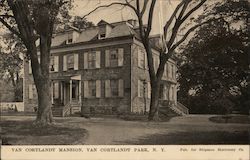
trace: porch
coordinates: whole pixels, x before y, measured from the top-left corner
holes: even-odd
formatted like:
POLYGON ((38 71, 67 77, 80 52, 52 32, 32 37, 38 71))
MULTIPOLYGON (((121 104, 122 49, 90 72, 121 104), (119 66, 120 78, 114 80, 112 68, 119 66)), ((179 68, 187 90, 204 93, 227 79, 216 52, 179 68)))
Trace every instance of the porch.
POLYGON ((57 79, 53 78, 51 80, 51 96, 52 106, 53 104, 52 110, 53 116, 62 117, 81 111, 81 99, 82 101, 81 94, 81 77, 82 76, 79 75, 75 76, 65 77, 55 78, 57 79))

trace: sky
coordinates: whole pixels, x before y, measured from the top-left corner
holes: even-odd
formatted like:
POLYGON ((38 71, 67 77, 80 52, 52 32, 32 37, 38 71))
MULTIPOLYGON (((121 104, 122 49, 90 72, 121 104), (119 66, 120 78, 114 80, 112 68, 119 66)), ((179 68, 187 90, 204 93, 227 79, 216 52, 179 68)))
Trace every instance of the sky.
MULTIPOLYGON (((100 9, 88 16, 86 18, 96 24, 97 23, 101 20, 104 20, 110 23, 130 19, 136 19, 136 17, 132 10, 128 8, 123 8, 121 11, 121 6, 118 5, 107 8, 104 8, 100 9)), ((171 3, 167 0, 157 0, 155 8, 153 23, 152 34, 156 34, 160 33, 160 31, 159 20, 161 16, 165 21, 162 22, 163 25, 169 16, 173 11, 175 7, 179 2, 179 0, 171 1, 171 3), (161 10, 162 12, 162 16, 159 15, 161 10)), ((72 14, 80 16, 84 16, 95 8, 100 5, 106 5, 116 1, 124 1, 122 0, 75 0, 74 9, 72 10, 72 14)))

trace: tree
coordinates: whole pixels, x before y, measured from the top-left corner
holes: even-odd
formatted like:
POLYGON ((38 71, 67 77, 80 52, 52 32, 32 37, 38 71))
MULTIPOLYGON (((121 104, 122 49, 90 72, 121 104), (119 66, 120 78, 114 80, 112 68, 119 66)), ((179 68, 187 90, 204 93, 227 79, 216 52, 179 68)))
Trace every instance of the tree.
POLYGON ((2 41, 5 45, 4 47, 3 43, 0 47, 1 47, 0 54, 0 66, 1 70, 0 73, 1 79, 5 80, 10 81, 14 89, 14 100, 17 102, 22 101, 22 81, 20 78, 20 73, 23 60, 19 57, 22 56, 19 54, 24 53, 24 47, 17 37, 13 34, 6 34, 2 37, 2 41))
POLYGON ((54 24, 59 12, 64 13, 68 11, 64 8, 68 3, 68 1, 64 0, 1 0, 0 9, 0 22, 6 27, 13 33, 18 36, 24 45, 27 51, 28 56, 31 61, 32 72, 34 80, 35 85, 37 89, 38 97, 38 110, 37 114, 36 123, 42 125, 46 125, 53 122, 53 118, 51 108, 50 84, 49 71, 50 54, 51 42, 54 24), (36 41, 39 40, 39 47, 36 46, 36 41), (40 53, 40 62, 39 64, 38 57, 40 53))
MULTIPOLYGON (((205 17, 220 17, 221 20, 202 26, 195 34, 194 36, 184 48, 181 54, 183 61, 182 60, 179 71, 181 76, 179 80, 180 86, 179 96, 182 103, 187 104, 190 108, 191 112, 200 113, 226 113, 235 110, 240 110, 247 113, 250 108, 249 107, 249 61, 249 35, 250 31, 247 22, 247 17, 250 17, 249 1, 231 1, 227 0, 222 3, 213 7, 213 8, 206 13, 205 17), (202 99, 202 103, 199 103, 199 99, 202 99)), ((203 19, 204 15, 198 18, 203 19)))
POLYGON ((189 21, 190 16, 204 4, 207 0, 183 0, 178 4, 170 17, 166 22, 162 29, 162 33, 163 33, 161 41, 159 60, 161 61, 157 70, 154 69, 154 65, 152 53, 152 45, 150 41, 150 33, 152 29, 152 23, 154 16, 154 12, 156 0, 125 0, 121 2, 115 2, 105 5, 99 6, 83 17, 85 17, 99 9, 109 7, 115 5, 119 5, 123 7, 121 8, 127 7, 131 9, 135 14, 138 20, 139 24, 139 32, 140 38, 146 51, 147 56, 150 79, 151 89, 151 94, 150 109, 149 113, 148 120, 158 120, 158 109, 160 86, 160 82, 162 78, 164 70, 164 67, 169 58, 173 57, 176 48, 186 40, 189 34, 202 25, 210 22, 212 20, 205 21, 198 24, 193 25, 188 28, 184 29, 185 33, 184 35, 180 37, 177 35, 187 21, 189 21), (144 19, 146 16, 146 20, 144 19))

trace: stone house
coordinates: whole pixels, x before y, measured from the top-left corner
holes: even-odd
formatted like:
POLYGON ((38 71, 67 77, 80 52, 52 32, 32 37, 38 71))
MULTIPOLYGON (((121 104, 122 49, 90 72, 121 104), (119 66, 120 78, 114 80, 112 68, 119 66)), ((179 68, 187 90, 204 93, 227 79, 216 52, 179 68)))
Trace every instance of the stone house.
MULTIPOLYGON (((136 21, 131 20, 113 23, 108 23, 102 20, 97 25, 80 31, 73 27, 68 30, 54 34, 51 51, 51 98, 53 106, 53 114, 59 116, 64 116, 79 112, 86 114, 141 114, 149 110, 150 96, 150 88, 146 54, 143 46, 137 33, 136 21)), ((188 113, 185 107, 178 105, 177 99, 176 64, 174 60, 170 59, 166 65, 163 78, 161 84, 161 107, 164 107, 179 115, 188 113)), ((25 75, 24 104, 26 112, 33 112, 37 102, 36 90, 31 72, 30 63, 24 63, 25 75)), ((157 68, 159 64, 158 50, 153 48, 154 60, 154 67, 157 68)))

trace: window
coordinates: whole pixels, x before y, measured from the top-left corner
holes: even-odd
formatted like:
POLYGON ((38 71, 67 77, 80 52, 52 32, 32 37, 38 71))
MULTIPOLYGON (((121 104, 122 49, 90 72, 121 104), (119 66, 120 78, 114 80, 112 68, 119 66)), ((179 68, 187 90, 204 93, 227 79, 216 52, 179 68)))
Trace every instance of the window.
POLYGON ((106 36, 106 34, 104 33, 100 34, 99 35, 99 39, 104 39, 106 36))
POLYGON ((36 86, 34 84, 30 84, 29 87, 29 91, 28 95, 29 99, 37 99, 37 93, 36 86))
POLYGON ((115 67, 118 66, 118 52, 116 48, 115 50, 111 50, 110 53, 110 65, 111 67, 115 67))
POLYGON ((176 66, 172 65, 172 77, 174 80, 175 76, 175 67, 176 66))
POLYGON ((55 71, 54 61, 54 57, 52 57, 54 56, 50 57, 50 71, 53 71, 51 72, 55 71))
POLYGON ((172 78, 172 65, 170 64, 168 64, 169 68, 168 66, 168 78, 172 78))
POLYGON ((88 83, 89 87, 88 85, 89 93, 89 97, 96 97, 96 81, 89 81, 88 83))
POLYGON ((67 44, 69 44, 73 42, 73 39, 71 38, 72 39, 68 39, 67 44))
POLYGON ((146 65, 145 60, 145 54, 142 49, 138 49, 138 66, 141 68, 145 68, 145 63, 146 65))
POLYGON ((90 52, 92 53, 88 53, 88 68, 92 69, 96 67, 95 63, 96 65, 96 56, 95 52, 90 52))
POLYGON ((160 84, 160 89, 159 98, 162 99, 163 99, 164 95, 163 97, 164 91, 164 85, 162 84, 160 84))
POLYGON ((145 92, 146 88, 144 87, 146 87, 143 80, 139 80, 138 83, 138 97, 144 97, 145 96, 145 92))
POLYGON ((67 58, 67 69, 69 70, 73 70, 74 68, 74 55, 68 55, 67 58))
POLYGON ((119 89, 119 84, 118 80, 110 80, 111 94, 112 97, 115 97, 119 95, 119 90, 118 87, 119 89))

